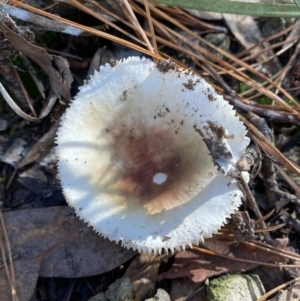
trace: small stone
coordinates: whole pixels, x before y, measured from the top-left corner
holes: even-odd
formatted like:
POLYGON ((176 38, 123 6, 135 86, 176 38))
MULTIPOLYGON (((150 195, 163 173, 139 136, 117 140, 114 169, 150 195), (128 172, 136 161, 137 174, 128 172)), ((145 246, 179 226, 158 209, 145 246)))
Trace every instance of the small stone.
POLYGON ((255 301, 266 292, 257 274, 244 274, 242 275, 228 275, 222 276, 213 280, 209 283, 208 294, 208 301, 255 301))
POLYGON ((116 280, 113 284, 109 286, 105 294, 106 299, 110 301, 132 301, 132 288, 130 284, 130 279, 127 277, 116 280))

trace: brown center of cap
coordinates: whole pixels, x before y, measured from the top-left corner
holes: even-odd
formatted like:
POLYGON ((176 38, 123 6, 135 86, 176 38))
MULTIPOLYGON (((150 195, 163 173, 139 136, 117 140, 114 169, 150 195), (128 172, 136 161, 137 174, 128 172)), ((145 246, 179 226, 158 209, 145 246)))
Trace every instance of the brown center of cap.
POLYGON ((206 146, 201 137, 195 131, 190 122, 185 122, 181 119, 177 120, 175 116, 159 116, 150 120, 145 119, 137 114, 132 118, 128 118, 129 113, 126 109, 121 112, 110 126, 103 131, 109 141, 110 157, 110 166, 112 166, 113 180, 109 191, 123 197, 126 204, 134 210, 135 206, 142 206, 152 213, 157 213, 183 204, 198 194, 213 176, 214 167, 206 146), (158 174, 162 174, 166 177, 159 185, 153 178, 158 174))

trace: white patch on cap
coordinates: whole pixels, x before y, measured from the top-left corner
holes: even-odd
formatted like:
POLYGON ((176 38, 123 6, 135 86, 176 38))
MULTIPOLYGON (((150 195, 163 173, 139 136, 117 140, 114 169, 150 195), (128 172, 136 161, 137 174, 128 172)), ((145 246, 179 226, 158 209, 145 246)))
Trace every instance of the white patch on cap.
POLYGON ((153 177, 153 183, 160 185, 164 183, 167 179, 167 175, 163 173, 156 173, 153 177))

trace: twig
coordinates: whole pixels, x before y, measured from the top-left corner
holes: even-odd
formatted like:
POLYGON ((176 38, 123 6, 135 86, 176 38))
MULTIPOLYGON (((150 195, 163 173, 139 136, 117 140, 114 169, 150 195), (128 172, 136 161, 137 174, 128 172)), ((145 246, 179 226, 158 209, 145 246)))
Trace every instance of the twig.
POLYGON ((237 169, 240 171, 249 171, 252 167, 251 176, 251 180, 255 178, 259 172, 261 168, 261 162, 262 156, 258 145, 254 142, 249 145, 249 146, 238 161, 237 164, 237 169))
MULTIPOLYGON (((242 186, 242 189, 245 193, 245 195, 249 203, 250 208, 254 211, 256 218, 260 220, 260 225, 262 228, 266 228, 267 227, 263 219, 263 217, 259 209, 251 191, 248 185, 243 177, 241 176, 238 183, 242 186)), ((263 234, 266 241, 270 241, 271 239, 269 233, 265 232, 263 234)))
POLYGON ((280 213, 280 219, 284 222, 290 225, 294 228, 299 232, 300 232, 300 222, 295 219, 294 217, 289 214, 284 210, 280 213))
POLYGON ((281 123, 293 123, 299 125, 300 125, 300 120, 296 116, 291 113, 290 113, 263 108, 246 104, 239 100, 238 97, 230 95, 230 96, 226 95, 225 94, 224 99, 228 100, 234 107, 245 112, 251 112, 267 120, 276 122, 281 123))

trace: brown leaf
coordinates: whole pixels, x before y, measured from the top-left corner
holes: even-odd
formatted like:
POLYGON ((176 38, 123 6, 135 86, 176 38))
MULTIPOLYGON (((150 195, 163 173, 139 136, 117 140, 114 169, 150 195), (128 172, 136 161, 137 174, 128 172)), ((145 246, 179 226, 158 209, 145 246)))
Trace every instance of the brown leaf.
POLYGON ((233 15, 223 14, 222 16, 230 29, 232 33, 235 37, 246 49, 250 49, 249 52, 254 55, 257 62, 263 62, 263 65, 268 75, 271 76, 276 73, 282 68, 278 59, 276 56, 271 60, 266 59, 272 56, 273 58, 274 54, 272 49, 264 50, 270 47, 270 45, 266 40, 262 45, 257 45, 257 41, 262 41, 263 37, 260 28, 255 20, 253 16, 247 16, 233 15), (257 47, 252 47, 255 45, 257 47))
MULTIPOLYGON (((245 262, 239 262, 224 258, 193 251, 184 251, 176 254, 174 262, 170 270, 160 275, 159 274, 159 279, 173 279, 185 277, 196 283, 202 282, 207 278, 227 273, 235 273, 244 272, 254 268, 258 265, 245 262)), ((263 262, 275 262, 282 261, 282 258, 264 251, 256 249, 252 249, 242 244, 237 245, 234 241, 221 240, 220 238, 216 238, 209 240, 207 240, 206 245, 208 249, 213 250, 217 253, 235 258, 245 259, 263 262)))
MULTIPOLYGON (((48 54, 45 49, 34 45, 30 43, 22 36, 15 32, 9 28, 2 22, 0 22, 0 30, 5 37, 14 47, 18 51, 34 61, 40 66, 49 77, 52 89, 57 94, 63 97, 68 100, 70 100, 70 87, 73 80, 69 67, 67 60, 64 59, 58 56, 48 54)), ((8 16, 7 14, 1 14, 8 16)))
MULTIPOLYGON (((4 25, 10 30, 21 36, 26 40, 30 42, 34 42, 34 34, 33 32, 29 30, 29 28, 21 26, 17 26, 16 24, 10 17, 7 13, 4 13, 0 12, 0 23, 4 25)), ((0 52, 0 61, 4 61, 9 62, 5 59, 9 59, 11 55, 15 55, 17 54, 17 50, 10 41, 5 41, 5 37, 4 37, 2 32, 0 30, 0 40, 5 42, 1 43, 0 52)))
POLYGON ((60 245, 43 257, 39 274, 40 277, 59 277, 72 278, 89 276, 107 272, 117 267, 132 257, 135 252, 123 248, 119 245, 101 237, 76 217, 73 210, 68 207, 52 207, 48 208, 23 210, 8 212, 3 215, 11 245, 12 255, 23 259, 36 257, 44 252, 61 240, 66 239, 64 243, 60 245), (77 231, 81 231, 79 235, 71 237, 77 231))
MULTIPOLYGON (((39 274, 39 272, 41 261, 36 258, 22 258, 14 261, 14 265, 16 281, 16 286, 17 294, 19 301, 28 301, 32 296, 34 292, 39 274)), ((12 300, 11 286, 9 282, 6 274, 4 269, 0 269, 0 300, 8 301, 12 300)))

